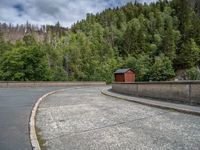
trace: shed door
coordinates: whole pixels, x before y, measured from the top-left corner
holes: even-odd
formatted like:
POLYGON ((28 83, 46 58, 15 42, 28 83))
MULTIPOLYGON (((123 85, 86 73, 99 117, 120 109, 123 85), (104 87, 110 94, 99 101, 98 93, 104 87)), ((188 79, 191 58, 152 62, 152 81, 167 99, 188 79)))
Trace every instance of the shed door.
POLYGON ((135 79, 134 78, 135 74, 131 71, 129 69, 129 71, 125 73, 125 82, 134 82, 135 79))

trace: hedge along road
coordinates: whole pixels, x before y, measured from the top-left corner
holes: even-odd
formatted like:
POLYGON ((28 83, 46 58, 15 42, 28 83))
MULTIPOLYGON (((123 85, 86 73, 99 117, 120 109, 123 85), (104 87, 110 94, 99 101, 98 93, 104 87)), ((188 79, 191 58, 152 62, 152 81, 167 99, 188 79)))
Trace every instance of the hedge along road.
POLYGON ((0 88, 0 150, 32 150, 29 138, 29 127, 28 127, 31 110, 35 102, 43 95, 51 91, 53 91, 59 89, 63 89, 63 87, 40 87, 36 88, 0 88))

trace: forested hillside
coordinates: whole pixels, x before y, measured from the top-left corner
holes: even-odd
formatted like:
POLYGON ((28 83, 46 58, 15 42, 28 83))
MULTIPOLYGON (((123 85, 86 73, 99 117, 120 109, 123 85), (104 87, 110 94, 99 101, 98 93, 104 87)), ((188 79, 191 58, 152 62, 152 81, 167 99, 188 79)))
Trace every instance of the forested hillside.
MULTIPOLYGON (((58 38, 53 38, 50 40, 46 40, 39 42, 34 38, 34 34, 28 34, 22 39, 13 44, 6 42, 1 37, 0 42, 0 80, 103 80, 109 82, 113 81, 113 72, 118 68, 127 67, 135 69, 137 73, 137 81, 153 81, 168 80, 176 76, 175 73, 180 70, 184 70, 186 74, 186 79, 200 79, 198 67, 200 63, 200 19, 198 9, 199 5, 198 1, 192 3, 186 0, 173 0, 171 1, 163 0, 156 3, 149 4, 130 3, 120 8, 108 9, 96 15, 88 14, 86 19, 76 23, 68 30, 58 38)), ((56 34, 52 36, 57 37, 56 34)))

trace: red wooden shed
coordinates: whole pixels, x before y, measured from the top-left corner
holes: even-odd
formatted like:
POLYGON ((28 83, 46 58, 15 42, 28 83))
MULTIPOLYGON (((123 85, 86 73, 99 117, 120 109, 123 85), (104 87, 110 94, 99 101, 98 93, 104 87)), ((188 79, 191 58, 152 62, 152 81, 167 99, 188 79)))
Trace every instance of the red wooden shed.
POLYGON ((127 69, 119 69, 114 73, 115 77, 115 82, 135 82, 135 71, 129 68, 127 69))

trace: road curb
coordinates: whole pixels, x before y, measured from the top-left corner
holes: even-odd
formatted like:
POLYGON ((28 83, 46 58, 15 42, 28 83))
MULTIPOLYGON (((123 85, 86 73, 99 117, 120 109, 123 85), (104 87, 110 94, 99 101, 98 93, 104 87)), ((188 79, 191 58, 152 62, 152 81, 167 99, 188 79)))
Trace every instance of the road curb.
POLYGON ((61 92, 65 90, 66 89, 62 89, 54 91, 53 91, 46 94, 39 98, 36 102, 31 112, 31 114, 29 122, 29 133, 31 144, 33 150, 41 150, 41 148, 38 141, 36 132, 35 123, 35 119, 38 107, 39 107, 39 105, 42 101, 43 100, 48 96, 54 94, 58 92, 61 92))
MULTIPOLYGON (((64 90, 77 89, 81 88, 81 86, 76 86, 78 87, 73 87, 61 89, 53 91, 50 92, 44 95, 37 100, 32 109, 29 121, 29 134, 31 145, 33 150, 41 150, 41 147, 40 147, 36 132, 35 120, 37 111, 40 104, 47 96, 60 92, 63 92, 64 90)), ((87 88, 88 87, 92 87, 90 86, 86 86, 88 85, 84 86, 87 88)), ((93 86, 96 87, 96 86, 97 85, 93 86)))
POLYGON ((187 105, 171 103, 170 102, 158 101, 142 98, 130 96, 120 94, 111 92, 109 90, 111 89, 106 88, 101 91, 102 94, 108 96, 120 99, 137 103, 141 104, 158 108, 170 110, 173 110, 184 113, 189 114, 200 116, 200 107, 191 106, 187 105))

